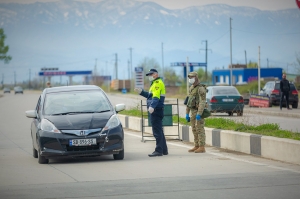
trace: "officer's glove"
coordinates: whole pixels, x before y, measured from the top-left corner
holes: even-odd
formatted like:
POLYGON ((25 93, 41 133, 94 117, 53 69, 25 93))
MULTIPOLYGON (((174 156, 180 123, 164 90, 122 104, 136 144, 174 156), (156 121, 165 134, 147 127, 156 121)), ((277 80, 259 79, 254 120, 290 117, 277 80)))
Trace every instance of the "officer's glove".
POLYGON ((150 107, 149 108, 148 110, 151 115, 154 111, 154 108, 150 107))
POLYGON ((189 114, 186 114, 186 121, 189 122, 190 122, 190 119, 189 114))
POLYGON ((139 94, 143 91, 142 90, 141 88, 136 88, 133 90, 139 94))
POLYGON ((201 119, 201 115, 197 114, 196 116, 196 120, 200 120, 201 119))

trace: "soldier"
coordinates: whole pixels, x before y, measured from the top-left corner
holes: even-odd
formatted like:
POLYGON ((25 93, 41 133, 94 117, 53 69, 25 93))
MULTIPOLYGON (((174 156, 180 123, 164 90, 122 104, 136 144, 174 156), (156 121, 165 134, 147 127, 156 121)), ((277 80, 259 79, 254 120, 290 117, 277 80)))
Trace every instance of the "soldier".
POLYGON ((148 154, 149 157, 153 157, 157 156, 168 155, 168 150, 165 137, 164 134, 162 125, 162 121, 164 116, 164 103, 166 90, 165 92, 165 86, 161 78, 160 78, 156 69, 152 69, 145 75, 148 76, 151 83, 150 87, 149 92, 142 90, 144 89, 138 88, 133 89, 143 97, 147 98, 147 107, 150 114, 150 118, 152 127, 153 136, 155 137, 156 141, 156 146, 155 150, 152 154, 148 154))
POLYGON ((204 118, 201 118, 201 116, 205 107, 206 103, 206 86, 201 84, 198 78, 198 73, 196 72, 190 72, 188 76, 189 80, 189 82, 191 85, 189 89, 189 96, 186 109, 186 120, 191 122, 192 129, 194 137, 194 147, 187 152, 204 153, 205 151, 205 143, 206 139, 205 130, 204 128, 205 122, 204 118), (191 113, 191 118, 189 115, 190 111, 191 113))

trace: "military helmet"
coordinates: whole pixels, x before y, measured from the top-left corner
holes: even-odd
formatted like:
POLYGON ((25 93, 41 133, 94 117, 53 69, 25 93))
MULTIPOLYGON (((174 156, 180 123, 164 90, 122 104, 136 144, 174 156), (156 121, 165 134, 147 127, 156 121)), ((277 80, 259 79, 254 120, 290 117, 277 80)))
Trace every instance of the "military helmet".
POLYGON ((195 71, 191 72, 188 74, 189 79, 190 78, 193 77, 197 77, 198 79, 198 73, 195 71))

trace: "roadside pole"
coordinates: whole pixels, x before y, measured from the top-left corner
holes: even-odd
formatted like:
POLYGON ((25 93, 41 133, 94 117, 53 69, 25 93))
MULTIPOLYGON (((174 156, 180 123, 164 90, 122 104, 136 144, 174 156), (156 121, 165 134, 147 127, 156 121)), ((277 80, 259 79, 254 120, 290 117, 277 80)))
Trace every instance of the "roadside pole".
POLYGON ((186 78, 187 90, 187 95, 189 95, 189 85, 188 76, 189 68, 188 70, 189 64, 189 59, 187 56, 186 65, 186 76, 187 74, 186 78))
POLYGON ((258 96, 260 92, 260 46, 258 46, 258 96))

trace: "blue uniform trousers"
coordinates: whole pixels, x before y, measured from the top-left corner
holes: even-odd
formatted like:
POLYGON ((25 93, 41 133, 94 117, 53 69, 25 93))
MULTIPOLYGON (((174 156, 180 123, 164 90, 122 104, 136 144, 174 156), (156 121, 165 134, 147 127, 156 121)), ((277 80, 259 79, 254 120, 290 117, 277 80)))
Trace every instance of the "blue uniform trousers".
POLYGON ((152 130, 154 138, 155 136, 156 142, 156 146, 155 151, 159 153, 164 153, 168 152, 166 141, 163 130, 162 122, 164 115, 163 110, 164 112, 163 108, 156 108, 152 114, 150 114, 151 120, 152 130))

